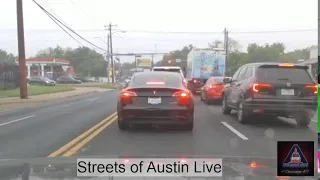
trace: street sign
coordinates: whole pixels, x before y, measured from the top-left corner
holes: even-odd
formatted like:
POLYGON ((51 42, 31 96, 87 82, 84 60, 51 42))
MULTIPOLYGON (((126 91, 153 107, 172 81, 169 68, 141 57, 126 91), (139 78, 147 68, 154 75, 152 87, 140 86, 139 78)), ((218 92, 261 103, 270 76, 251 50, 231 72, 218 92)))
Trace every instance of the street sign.
POLYGON ((68 68, 68 66, 62 66, 62 69, 66 72, 68 68))

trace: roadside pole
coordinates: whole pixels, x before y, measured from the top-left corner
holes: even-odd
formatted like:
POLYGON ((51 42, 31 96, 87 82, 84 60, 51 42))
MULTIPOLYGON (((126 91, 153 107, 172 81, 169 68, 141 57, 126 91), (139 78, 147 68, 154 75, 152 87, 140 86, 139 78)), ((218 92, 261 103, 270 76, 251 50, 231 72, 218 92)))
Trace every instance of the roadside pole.
POLYGON ((17 31, 18 37, 18 44, 19 60, 18 58, 19 63, 20 85, 20 98, 23 99, 27 99, 28 97, 27 81, 26 76, 26 67, 25 48, 24 31, 23 12, 23 7, 22 0, 17 0, 17 27, 18 33, 17 31))

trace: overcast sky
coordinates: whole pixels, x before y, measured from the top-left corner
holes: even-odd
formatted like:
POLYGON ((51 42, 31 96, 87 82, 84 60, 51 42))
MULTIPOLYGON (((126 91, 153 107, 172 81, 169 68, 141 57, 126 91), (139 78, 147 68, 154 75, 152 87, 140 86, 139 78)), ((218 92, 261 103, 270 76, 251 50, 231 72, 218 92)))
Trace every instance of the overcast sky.
MULTIPOLYGON (((223 29, 227 27, 230 37, 239 41, 244 50, 248 43, 256 42, 260 44, 278 42, 284 42, 288 51, 317 44, 318 15, 317 8, 317 0, 45 0, 44 0, 35 0, 50 12, 61 19, 82 36, 101 48, 106 48, 106 32, 103 27, 110 22, 117 25, 116 30, 125 30, 125 33, 113 33, 114 52, 124 53, 135 52, 168 52, 172 50, 179 49, 184 45, 192 44, 199 47, 207 47, 208 42, 218 39, 223 40, 223 29), (182 32, 199 32, 197 33, 159 33, 159 31, 182 32), (309 29, 310 31, 298 31, 294 30, 309 29), (274 31, 267 34, 260 31, 274 31), (145 32, 137 32, 132 30, 140 30, 145 32), (282 31, 292 31, 294 32, 280 32, 282 31), (201 32, 212 32, 210 33, 199 33, 201 32)), ((26 55, 31 56, 41 49, 58 45, 65 47, 76 47, 80 45, 65 33, 38 7, 30 0, 23 0, 24 6, 24 16, 26 47, 26 55)), ((16 12, 16 0, 1 0, 0 17, 0 48, 17 55, 16 12)), ((120 58, 124 61, 131 61, 132 57, 120 58)), ((94 47, 80 40, 85 45, 92 48, 94 47)), ((100 49, 96 51, 103 53, 100 49)), ((161 55, 155 58, 160 59, 161 55)))

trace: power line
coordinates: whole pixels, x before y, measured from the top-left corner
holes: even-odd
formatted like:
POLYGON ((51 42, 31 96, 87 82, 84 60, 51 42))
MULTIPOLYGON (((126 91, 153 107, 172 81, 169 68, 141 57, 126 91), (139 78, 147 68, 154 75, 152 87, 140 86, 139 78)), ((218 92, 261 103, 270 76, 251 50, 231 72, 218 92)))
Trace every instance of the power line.
MULTIPOLYGON (((285 33, 304 32, 316 32, 319 30, 317 29, 298 29, 294 30, 275 30, 255 31, 229 31, 229 34, 255 34, 259 33, 263 34, 276 33, 285 33)), ((222 32, 213 31, 201 32, 191 32, 187 31, 183 32, 179 31, 159 31, 141 30, 122 30, 126 32, 139 33, 145 33, 164 34, 221 34, 222 32)), ((75 31, 89 32, 106 31, 103 29, 78 29, 75 31)), ((25 30, 28 31, 60 31, 57 29, 28 29, 30 30, 25 30)), ((0 29, 0 31, 7 31, 14 30, 16 29, 0 29)))
POLYGON ((67 29, 75 34, 83 40, 95 47, 103 51, 107 52, 106 50, 96 45, 84 38, 73 30, 67 25, 63 23, 58 19, 55 17, 44 8, 34 0, 32 1, 36 4, 37 4, 40 9, 44 11, 47 15, 52 17, 53 18, 61 24, 67 28, 67 29))
POLYGON ((80 45, 84 46, 82 43, 75 38, 68 32, 58 23, 53 19, 55 18, 53 18, 48 14, 45 12, 52 21, 56 24, 66 33, 74 40, 80 44, 80 45))

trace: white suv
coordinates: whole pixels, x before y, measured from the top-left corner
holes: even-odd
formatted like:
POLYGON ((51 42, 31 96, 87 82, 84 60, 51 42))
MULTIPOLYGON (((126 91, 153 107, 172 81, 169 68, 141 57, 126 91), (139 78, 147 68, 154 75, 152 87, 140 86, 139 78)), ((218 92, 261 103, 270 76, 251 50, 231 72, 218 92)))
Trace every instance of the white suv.
POLYGON ((152 71, 160 71, 175 72, 180 73, 182 77, 183 78, 185 83, 187 84, 187 80, 185 79, 184 74, 182 70, 179 66, 156 66, 152 68, 152 71))

